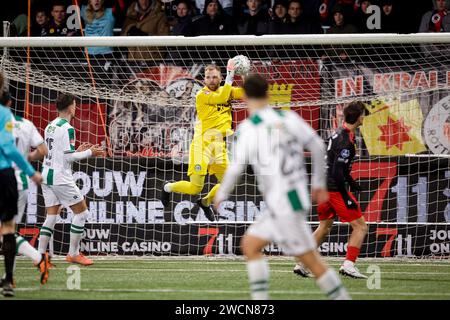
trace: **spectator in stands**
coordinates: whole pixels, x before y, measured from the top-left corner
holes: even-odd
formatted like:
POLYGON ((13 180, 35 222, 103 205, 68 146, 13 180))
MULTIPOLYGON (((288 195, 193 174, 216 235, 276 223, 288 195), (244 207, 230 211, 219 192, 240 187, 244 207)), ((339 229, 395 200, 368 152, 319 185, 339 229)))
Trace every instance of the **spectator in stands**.
MULTIPOLYGON (((194 9, 189 0, 179 0, 177 7, 176 13, 177 17, 175 23, 172 28, 171 34, 177 36, 193 36, 193 28, 192 17, 194 9)), ((184 65, 186 60, 192 59, 191 48, 187 47, 180 47, 176 48, 179 50, 171 50, 167 52, 166 60, 173 64, 178 65, 184 65)))
POLYGON ((332 10, 334 25, 329 29, 328 33, 332 34, 336 34, 357 33, 358 29, 353 24, 347 23, 347 21, 344 7, 340 5, 336 5, 332 10))
MULTIPOLYGON (((169 25, 165 15, 162 9, 163 7, 160 0, 139 0, 132 3, 128 9, 125 21, 122 30, 122 35, 135 36, 160 36, 169 35, 169 25)), ((148 60, 163 59, 163 53, 160 48, 153 47, 153 48, 134 47, 129 49, 128 58, 131 60, 148 60)))
POLYGON ((367 33, 376 31, 377 30, 372 30, 368 28, 367 23, 368 18, 372 15, 367 12, 367 8, 372 4, 369 0, 363 0, 359 2, 359 6, 356 10, 354 22, 356 26, 361 33, 367 33))
MULTIPOLYGON (((434 0, 434 10, 429 11, 425 13, 422 17, 421 23, 419 28, 419 32, 450 32, 450 17, 448 13, 449 5, 448 1, 444 0, 434 0)), ((422 52, 425 56, 426 60, 431 57, 434 59, 437 52, 439 52, 439 55, 443 57, 450 55, 450 44, 422 44, 421 47, 422 52)))
MULTIPOLYGON (((103 0, 88 0, 87 5, 83 5, 81 9, 81 16, 83 19, 85 24, 83 32, 84 36, 113 36, 113 32, 115 20, 112 10, 112 8, 106 8, 103 0)), ((91 63, 96 81, 105 84, 110 84, 112 81, 112 66, 114 62, 113 49, 112 47, 88 47, 89 61, 91 63)))
MULTIPOLYGON (((84 32, 84 36, 113 36, 113 32, 115 20, 112 10, 112 8, 106 8, 104 4, 104 0, 88 0, 87 6, 82 6, 81 15, 85 23, 84 32)), ((89 55, 99 56, 102 55, 111 55, 113 51, 113 47, 89 47, 88 50, 89 55)))
POLYGON ((229 22, 230 19, 226 16, 219 1, 217 0, 205 0, 205 4, 202 16, 197 19, 193 21, 193 36, 208 35, 226 35, 235 34, 233 26, 229 22))
POLYGON ((119 29, 122 27, 125 20, 126 14, 127 9, 133 0, 106 0, 105 5, 107 7, 111 6, 113 14, 114 14, 115 22, 114 28, 118 28, 119 29))
MULTIPOLYGON (((355 10, 355 0, 308 0, 314 3, 314 9, 315 13, 319 15, 320 23, 325 26, 329 26, 333 25, 333 16, 332 9, 337 5, 341 6, 345 16, 349 18, 354 14, 355 10)), ((348 22, 352 22, 350 18, 348 22)))
POLYGON ((247 0, 247 9, 243 16, 240 18, 237 26, 239 34, 244 35, 260 35, 268 33, 268 28, 269 16, 267 10, 264 10, 261 5, 261 0, 247 0))
POLYGON ((11 26, 11 36, 19 36, 19 37, 23 36, 27 36, 28 28, 28 18, 26 14, 20 14, 12 21, 11 26))
MULTIPOLYGON (((347 18, 346 11, 344 6, 338 4, 334 7, 332 11, 334 24, 327 32, 329 34, 338 34, 357 33, 358 31, 357 27, 352 24, 347 23, 347 18)), ((346 61, 350 56, 354 56, 356 53, 356 51, 338 45, 330 46, 326 53, 322 58, 323 61, 328 60, 337 62, 341 61, 346 61)))
POLYGON ((192 8, 190 2, 187 0, 180 0, 177 5, 176 14, 177 15, 176 20, 171 32, 172 35, 183 36, 190 36, 192 33, 192 8))
POLYGON ((283 33, 284 29, 284 25, 287 13, 288 5, 286 0, 276 0, 272 8, 271 12, 272 16, 271 20, 269 24, 269 34, 279 34, 283 33))
POLYGON ((55 2, 52 6, 51 14, 52 18, 48 26, 48 29, 45 31, 47 36, 74 36, 79 35, 79 30, 75 29, 78 27, 75 24, 70 26, 67 25, 66 12, 66 5, 62 2, 55 2))
POLYGON ((49 18, 44 8, 39 8, 35 10, 35 16, 34 14, 35 19, 32 28, 31 32, 32 36, 47 36, 46 32, 48 31, 49 18))
MULTIPOLYGON (((233 15, 233 5, 234 1, 232 0, 219 0, 219 2, 222 8, 224 13, 231 16, 233 15)), ((198 11, 199 12, 196 13, 201 14, 204 12, 205 6, 205 1, 203 0, 195 0, 195 4, 198 11)))
POLYGON ((177 18, 176 12, 177 4, 178 6, 178 1, 176 0, 163 0, 162 3, 162 9, 170 25, 171 22, 175 22, 176 16, 177 18))
POLYGON ((302 6, 300 0, 290 0, 288 7, 288 11, 285 24, 284 25, 284 33, 289 34, 312 34, 310 33, 318 34, 323 32, 318 22, 311 19, 304 14, 303 15, 302 6))
POLYGON ((434 0, 434 10, 429 11, 425 13, 422 17, 421 23, 419 28, 419 32, 450 32, 450 16, 448 13, 449 5, 448 0, 434 0))
POLYGON ((286 0, 275 0, 272 8, 270 12, 271 12, 271 20, 276 20, 274 19, 280 20, 284 20, 286 16, 288 8, 288 5, 286 0))
POLYGON ((382 33, 399 33, 400 28, 399 23, 399 19, 396 15, 396 13, 393 7, 394 0, 382 0, 380 3, 382 11, 381 12, 381 28, 379 31, 382 33))

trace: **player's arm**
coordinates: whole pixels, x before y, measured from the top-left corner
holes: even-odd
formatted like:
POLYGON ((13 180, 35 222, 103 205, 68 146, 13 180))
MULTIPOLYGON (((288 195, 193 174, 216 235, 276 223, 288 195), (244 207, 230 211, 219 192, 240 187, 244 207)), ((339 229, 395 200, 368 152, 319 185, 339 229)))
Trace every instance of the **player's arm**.
POLYGON ((246 167, 251 156, 252 150, 252 146, 254 146, 253 140, 251 135, 246 135, 241 132, 237 132, 238 138, 236 143, 234 147, 233 158, 232 162, 228 167, 218 190, 215 197, 214 202, 216 209, 221 202, 227 199, 230 193, 234 188, 240 176, 246 167))
POLYGON ((72 162, 82 160, 88 158, 92 156, 92 151, 89 149, 87 149, 87 150, 79 152, 68 150, 64 152, 64 159, 68 162, 72 162))
POLYGON ((73 128, 69 128, 66 135, 65 135, 67 150, 64 151, 64 159, 68 162, 72 162, 82 160, 93 156, 94 157, 99 156, 103 153, 103 149, 96 145, 91 146, 89 149, 85 149, 86 143, 82 144, 79 149, 75 151, 75 131, 73 128))
POLYGON ((232 87, 231 94, 231 99, 234 100, 242 100, 244 95, 244 91, 243 88, 239 87, 232 87))
POLYGON ((89 149, 82 151, 74 151, 68 150, 64 152, 64 159, 69 162, 73 162, 85 159, 91 157, 97 157, 105 154, 103 149, 97 145, 92 145, 89 149))
POLYGON ((361 192, 361 188, 359 184, 355 181, 351 175, 351 166, 349 166, 345 171, 345 179, 349 185, 352 192, 361 192))
POLYGON ((45 143, 44 144, 44 140, 34 125, 32 126, 31 139, 31 147, 35 148, 35 150, 28 154, 28 161, 33 161, 42 160, 48 153, 48 149, 45 143))
POLYGON ((220 92, 221 93, 213 92, 209 91, 206 93, 201 90, 197 95, 196 98, 196 104, 203 104, 210 105, 225 104, 227 103, 230 97, 232 87, 231 84, 229 84, 225 83, 225 84, 220 92))
POLYGON ((39 184, 42 182, 42 177, 39 172, 36 172, 29 162, 25 158, 20 152, 15 145, 14 140, 12 133, 4 130, 0 130, 0 150, 4 155, 6 157, 12 161, 28 176, 36 183, 39 184))
POLYGON ((35 161, 42 160, 48 153, 48 149, 45 143, 41 143, 41 144, 37 146, 35 150, 28 154, 28 161, 35 161))
POLYGON ((345 203, 348 208, 355 208, 357 207, 353 200, 349 196, 347 190, 345 186, 346 178, 346 172, 348 171, 348 167, 347 162, 349 161, 348 157, 349 153, 349 149, 346 145, 338 146, 339 142, 337 139, 333 139, 331 147, 335 153, 335 157, 330 173, 336 184, 336 186, 343 199, 345 203))

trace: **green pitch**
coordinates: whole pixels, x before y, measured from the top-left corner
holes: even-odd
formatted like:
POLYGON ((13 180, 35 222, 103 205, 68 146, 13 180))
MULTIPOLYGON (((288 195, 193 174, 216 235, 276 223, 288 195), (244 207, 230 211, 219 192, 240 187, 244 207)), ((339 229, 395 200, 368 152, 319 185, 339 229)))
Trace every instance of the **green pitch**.
MULTIPOLYGON (((38 282, 39 274, 29 261, 22 258, 18 258, 15 278, 17 282, 16 299, 202 299, 249 299, 245 262, 240 258, 233 259, 208 257, 188 258, 95 258, 95 265, 88 267, 80 267, 80 290, 71 290, 67 288, 68 277, 75 274, 68 274, 70 265, 62 260, 54 260, 57 268, 51 270, 49 282, 42 287, 38 282)), ((368 289, 366 280, 343 278, 343 282, 354 299, 450 299, 450 261, 436 260, 359 259, 358 266, 361 272, 368 274, 368 267, 381 270, 380 289, 368 289)), ((271 299, 325 299, 313 280, 301 278, 292 272, 293 266, 292 260, 285 258, 270 258, 271 277, 270 282, 271 299)), ((337 270, 342 260, 333 258, 326 261, 337 270)), ((68 283, 76 284, 71 277, 68 283)))

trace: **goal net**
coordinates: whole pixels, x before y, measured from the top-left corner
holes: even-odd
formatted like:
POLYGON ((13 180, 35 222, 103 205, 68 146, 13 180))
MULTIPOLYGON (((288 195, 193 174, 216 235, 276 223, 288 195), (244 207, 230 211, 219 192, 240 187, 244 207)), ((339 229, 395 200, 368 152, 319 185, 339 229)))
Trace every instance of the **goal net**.
MULTIPOLYGON (((325 140, 342 122, 344 105, 355 99, 365 101, 369 113, 357 135, 356 144, 358 157, 353 166, 352 176, 361 184, 363 191, 357 196, 370 229, 361 251, 361 256, 372 257, 448 257, 450 250, 450 37, 442 34, 390 35, 358 35, 253 36, 180 38, 176 37, 145 37, 1 38, 1 70, 7 79, 15 113, 33 121, 42 134, 46 125, 56 117, 55 98, 61 92, 74 94, 78 99, 77 115, 73 122, 77 143, 86 142, 103 145, 108 151, 108 157, 84 160, 73 165, 74 176, 88 204, 89 214, 81 250, 90 255, 239 255, 239 242, 248 226, 264 211, 264 202, 257 190, 253 173, 248 169, 228 202, 223 203, 217 214, 218 222, 210 223, 195 204, 197 197, 174 194, 170 206, 164 209, 158 196, 164 182, 187 179, 188 153, 196 115, 195 94, 201 88, 205 64, 215 63, 223 68, 229 58, 242 53, 251 59, 253 71, 264 75, 270 82, 270 102, 273 107, 297 111, 325 140), (113 45, 113 53, 105 56, 88 55, 89 48, 113 45)), ((34 243, 46 214, 40 189, 30 183, 27 210, 18 230, 34 243)), ((336 223, 320 250, 324 255, 335 256, 345 255, 350 228, 347 224, 336 223)), ((65 254, 68 248, 71 211, 64 209, 56 226, 53 243, 53 254, 65 254)), ((239 101, 233 101, 233 128, 246 117, 245 106, 239 101)), ((313 229, 317 226, 316 207, 307 215, 313 229)), ((279 255, 283 249, 271 244, 266 249, 267 254, 279 255)), ((208 177, 202 195, 216 183, 215 177, 208 177)), ((236 86, 242 82, 237 76, 236 86)))

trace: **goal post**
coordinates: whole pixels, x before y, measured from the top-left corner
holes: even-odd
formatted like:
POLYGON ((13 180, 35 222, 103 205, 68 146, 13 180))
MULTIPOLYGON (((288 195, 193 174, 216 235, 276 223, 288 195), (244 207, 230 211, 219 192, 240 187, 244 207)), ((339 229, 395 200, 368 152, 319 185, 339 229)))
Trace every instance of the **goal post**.
MULTIPOLYGON (((263 75, 270 81, 270 103, 273 107, 297 111, 325 140, 342 123, 344 106, 357 98, 365 103, 368 113, 356 139, 358 157, 351 171, 364 190, 357 196, 370 229, 361 251, 361 257, 448 257, 450 252, 450 36, 444 33, 423 34, 280 35, 217 37, 98 37, 0 38, 1 55, 0 69, 4 73, 13 102, 13 112, 32 120, 40 131, 56 116, 55 97, 61 92, 74 94, 79 100, 77 114, 73 122, 77 135, 77 143, 86 142, 105 145, 108 157, 84 160, 74 164, 74 176, 87 202, 90 211, 82 246, 86 254, 153 255, 239 255, 239 242, 246 229, 263 211, 265 204, 257 190, 254 174, 248 169, 229 201, 223 203, 217 215, 218 221, 210 224, 195 204, 196 197, 174 195, 170 206, 164 209, 158 197, 164 182, 186 179, 189 147, 196 118, 195 94, 201 88, 205 65, 212 63, 224 67, 228 59, 238 54, 247 55, 252 62, 252 71, 263 75), (88 55, 88 47, 113 47, 113 53, 105 56, 88 55)), ((40 190, 30 183, 27 213, 18 230, 34 240, 45 214, 40 190)), ((344 256, 350 230, 348 225, 337 223, 320 249, 325 256, 344 256)), ((56 254, 67 253, 71 213, 64 210, 56 226, 53 248, 56 254)), ((245 107, 241 101, 233 101, 233 128, 246 117, 245 107)), ((317 225, 316 207, 306 214, 313 228, 317 225)), ((271 246, 265 251, 269 254, 280 255, 282 248, 271 246)), ((207 179, 203 194, 217 181, 212 177, 207 179)), ((243 82, 236 77, 236 86, 243 82)), ((307 155, 308 173, 311 164, 307 155)))

